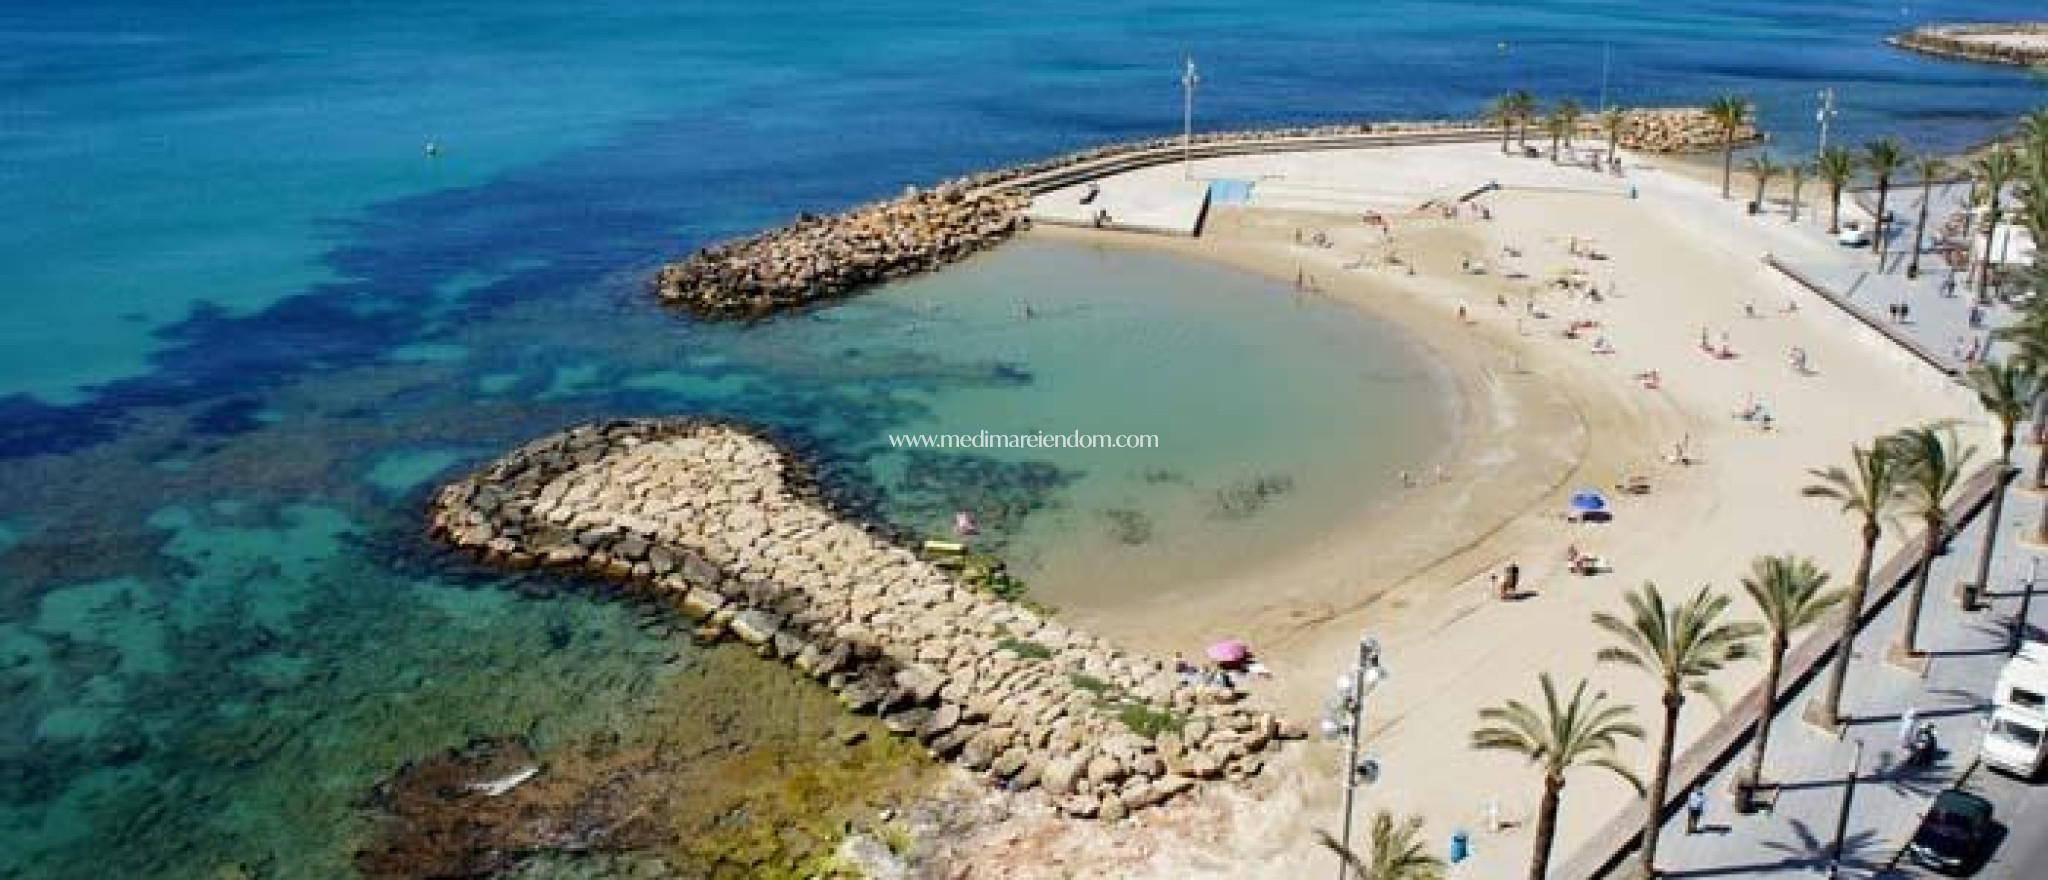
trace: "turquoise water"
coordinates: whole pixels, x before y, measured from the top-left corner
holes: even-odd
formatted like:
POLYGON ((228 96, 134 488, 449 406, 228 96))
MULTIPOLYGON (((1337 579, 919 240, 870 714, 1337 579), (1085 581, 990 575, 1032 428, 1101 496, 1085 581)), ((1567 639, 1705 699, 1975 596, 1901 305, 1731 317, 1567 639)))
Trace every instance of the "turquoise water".
MULTIPOLYGON (((1373 504, 1400 469, 1421 472, 1432 448, 1454 432, 1447 379, 1410 343, 1352 307, 1294 293, 1266 279, 1153 254, 1029 242, 1014 244, 961 272, 903 284, 889 298, 906 308, 905 343, 880 338, 861 358, 933 357, 1014 365, 1029 378, 1006 386, 958 387, 910 397, 924 408, 901 423, 901 431, 937 434, 1108 434, 1156 438, 1156 449, 990 450, 986 457, 1014 467, 1056 464, 1059 491, 1040 506, 1013 511, 1002 497, 959 492, 968 474, 927 473, 929 456, 877 455, 875 463, 898 500, 931 498, 927 510, 972 509, 1043 600, 1062 606, 1082 606, 1220 579, 1310 543, 1373 504)), ((918 521, 934 532, 950 528, 949 518, 918 521)))
MULTIPOLYGON (((1965 145, 2044 97, 2027 73, 1895 54, 1876 38, 1923 15, 1921 8, 1741 2, 1023 4, 993 8, 891 0, 840 7, 787 3, 219 3, 204 10, 118 0, 0 8, 0 425, 0 876, 337 876, 373 830, 360 798, 399 765, 479 736, 520 736, 553 755, 697 718, 737 775, 779 724, 740 710, 774 690, 776 705, 803 706, 806 692, 739 653, 692 648, 658 617, 551 582, 471 573, 419 541, 418 508, 436 479, 572 421, 620 413, 714 412, 773 424, 845 476, 884 491, 890 518, 923 530, 970 505, 1055 594, 1088 564, 1148 572, 1336 515, 1432 427, 1389 427, 1433 386, 1386 331, 1238 275, 1138 258, 1023 248, 844 307, 751 328, 699 326, 651 305, 642 282, 655 262, 706 242, 958 172, 1175 127, 1180 54, 1201 59, 1200 127, 1465 114, 1507 87, 1597 101, 1606 44, 1610 99, 1630 105, 1692 101, 1728 88, 1754 96, 1790 146, 1809 138, 1808 97, 1823 84, 1840 90, 1844 140, 1895 131, 1921 147, 1965 145), (1162 435, 1158 463, 1103 456, 905 455, 885 448, 888 431, 1010 425, 1108 432, 1125 423, 1162 435), (1249 518, 1214 515, 1219 491, 1291 484, 1249 518)), ((2020 17, 2032 3, 1960 1, 1926 9, 1945 18, 2020 17)), ((855 758, 836 746, 803 746, 794 760, 837 766, 855 758)))

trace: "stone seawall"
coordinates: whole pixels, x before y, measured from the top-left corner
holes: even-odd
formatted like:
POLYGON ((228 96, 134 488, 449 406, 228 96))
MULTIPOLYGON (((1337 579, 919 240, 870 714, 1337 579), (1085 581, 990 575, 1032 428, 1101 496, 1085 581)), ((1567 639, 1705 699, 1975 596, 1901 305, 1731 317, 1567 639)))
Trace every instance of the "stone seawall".
MULTIPOLYGON (((1723 133, 1720 126, 1704 110, 1697 108, 1647 108, 1627 111, 1619 133, 1619 141, 1624 148, 1653 153, 1685 153, 1720 149, 1723 145, 1723 133)), ((1737 145, 1754 144, 1762 139, 1761 132, 1754 125, 1744 124, 1737 129, 1735 139, 1737 145)))
POLYGON ((1235 693, 1186 682, 1157 660, 1135 657, 1029 609, 970 588, 931 562, 828 509, 806 471, 771 441, 737 426, 702 419, 616 421, 575 428, 529 444, 438 492, 429 522, 433 535, 504 567, 546 566, 589 573, 666 598, 710 628, 727 632, 827 684, 851 711, 877 714, 892 732, 917 738, 936 756, 1001 781, 1014 790, 1042 788, 1067 815, 1112 819, 1174 797, 1204 780, 1243 780, 1262 770, 1269 749, 1301 732, 1270 715, 1234 706, 1235 693))
POLYGON ((2024 66, 2048 64, 2048 22, 1986 23, 1928 25, 1888 38, 1886 42, 1896 47, 1940 57, 2003 65, 2024 66))

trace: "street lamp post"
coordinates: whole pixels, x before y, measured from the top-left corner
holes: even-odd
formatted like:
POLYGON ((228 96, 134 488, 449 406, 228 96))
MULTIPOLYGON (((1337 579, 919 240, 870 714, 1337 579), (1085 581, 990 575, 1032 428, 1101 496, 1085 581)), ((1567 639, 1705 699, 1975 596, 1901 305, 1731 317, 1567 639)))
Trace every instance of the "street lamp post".
POLYGON ((2038 556, 2030 560, 2030 572, 2026 580, 2021 586, 2021 601, 2011 628, 2009 643, 2009 654, 2017 654, 2023 643, 2029 625, 2030 605, 2040 565, 2040 560, 2038 556))
POLYGON ((1827 876, 1832 877, 1839 876, 1844 853, 1847 829, 1852 807, 1854 791, 1858 783, 1863 746, 1862 740, 1854 740, 1854 753, 1847 772, 1835 830, 1827 876))
POLYGON ((1195 63, 1189 55, 1184 58, 1184 71, 1181 83, 1183 90, 1183 165, 1184 179, 1191 179, 1190 161, 1192 132, 1192 109, 1193 95, 1199 79, 1195 63))
POLYGON ((1834 90, 1830 88, 1824 88, 1818 93, 1819 107, 1816 113, 1816 118, 1819 128, 1819 142, 1816 154, 1817 156, 1826 150, 1831 119, 1836 115, 1834 90))
MULTIPOLYGON (((1344 801, 1340 843, 1348 850, 1351 837, 1356 790, 1360 782, 1369 783, 1377 777, 1378 761, 1360 753, 1366 698, 1387 673, 1380 663, 1380 645, 1376 639, 1365 637, 1359 641, 1355 672, 1339 677, 1337 691, 1330 705, 1330 716, 1323 721, 1326 733, 1349 733, 1344 772, 1344 801)), ((1338 880, 1347 880, 1349 864, 1340 856, 1338 880)))

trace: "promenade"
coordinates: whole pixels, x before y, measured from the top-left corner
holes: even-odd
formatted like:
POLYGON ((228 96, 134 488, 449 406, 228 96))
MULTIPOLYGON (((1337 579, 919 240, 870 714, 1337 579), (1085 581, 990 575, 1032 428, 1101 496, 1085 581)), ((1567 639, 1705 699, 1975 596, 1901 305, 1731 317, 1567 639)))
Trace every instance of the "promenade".
MULTIPOLYGON (((1697 831, 1688 832, 1685 810, 1673 809, 1666 821, 1658 865, 1671 877, 1811 876, 1837 864, 1838 877, 1919 876, 1900 856, 1929 800, 1944 787, 1987 788, 2002 811, 2010 801, 2031 806, 2033 792, 2025 784, 1989 775, 1975 763, 1990 690, 2006 658, 2007 640, 2040 551, 2021 540, 2041 523, 2041 497, 2023 486, 2039 449, 2023 443, 2014 453, 2020 472, 2004 512, 1984 609, 1965 612, 1955 598, 1955 584, 1973 577, 1989 524, 1983 510, 1977 511, 1933 569, 1923 609, 1920 642, 1928 657, 1923 669, 1909 669, 1887 659, 1906 612, 1911 586, 1903 583, 1875 612, 1857 639, 1842 709, 1848 722, 1840 732, 1822 730, 1803 720, 1803 710, 1824 685, 1824 672, 1796 682, 1780 701, 1764 778, 1777 786, 1758 812, 1742 816, 1732 809, 1733 775, 1748 767, 1752 737, 1742 736, 1737 748, 1696 761, 1707 773, 1673 780, 1673 803, 1682 804, 1690 788, 1702 789, 1709 805, 1697 831), (1903 761, 1907 713, 1934 726, 1941 749, 1932 767, 1913 768, 1903 761), (1845 823, 1842 817, 1844 791, 1852 764, 1859 772, 1845 823)), ((1921 359, 1928 376, 1966 371, 1970 340, 1978 340, 1980 356, 1996 356, 1988 335, 2017 317, 2011 308, 1995 304, 1977 313, 1982 326, 1972 326, 1973 293, 1931 249, 1943 221, 1961 208, 1965 185, 1935 187, 1919 278, 1906 278, 1920 191, 1917 187, 1896 189, 1889 206, 1900 220, 1887 236, 1892 250, 1880 264, 1872 250, 1840 247, 1825 235, 1826 204, 1807 203, 1797 223, 1812 232, 1773 260, 1910 356, 1921 359), (1903 322, 1888 311, 1901 302, 1911 309, 1903 322)), ((1610 838, 1581 851, 1566 867, 1566 876, 1631 876, 1633 852, 1598 871, 1599 851, 1610 838)), ((1991 877, 2035 876, 2025 856, 2001 851, 1982 874, 1991 877)), ((1871 198, 1845 199, 1844 217, 1869 222, 1871 198)), ((1762 217, 1743 217, 1733 222, 1791 222, 1787 205, 1781 201, 1762 217)), ((2036 606, 2027 629, 2037 639, 2048 614, 2036 606)), ((1872 585, 1873 596, 1896 583, 1881 570, 1872 585)), ((2017 835, 2011 846, 2038 847, 2037 833, 2017 835)), ((1975 464, 1990 463, 1997 449, 1981 448, 1975 464)))

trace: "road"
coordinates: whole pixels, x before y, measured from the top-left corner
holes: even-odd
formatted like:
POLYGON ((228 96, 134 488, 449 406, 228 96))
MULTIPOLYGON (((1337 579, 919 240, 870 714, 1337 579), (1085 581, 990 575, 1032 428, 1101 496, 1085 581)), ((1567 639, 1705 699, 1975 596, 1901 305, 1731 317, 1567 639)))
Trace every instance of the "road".
POLYGON ((1988 880, 2032 880, 2048 874, 2048 797, 2041 783, 2028 783, 1981 767, 1964 787, 1994 802, 1998 820, 2007 835, 1997 846, 1990 860, 1977 875, 1988 880))

